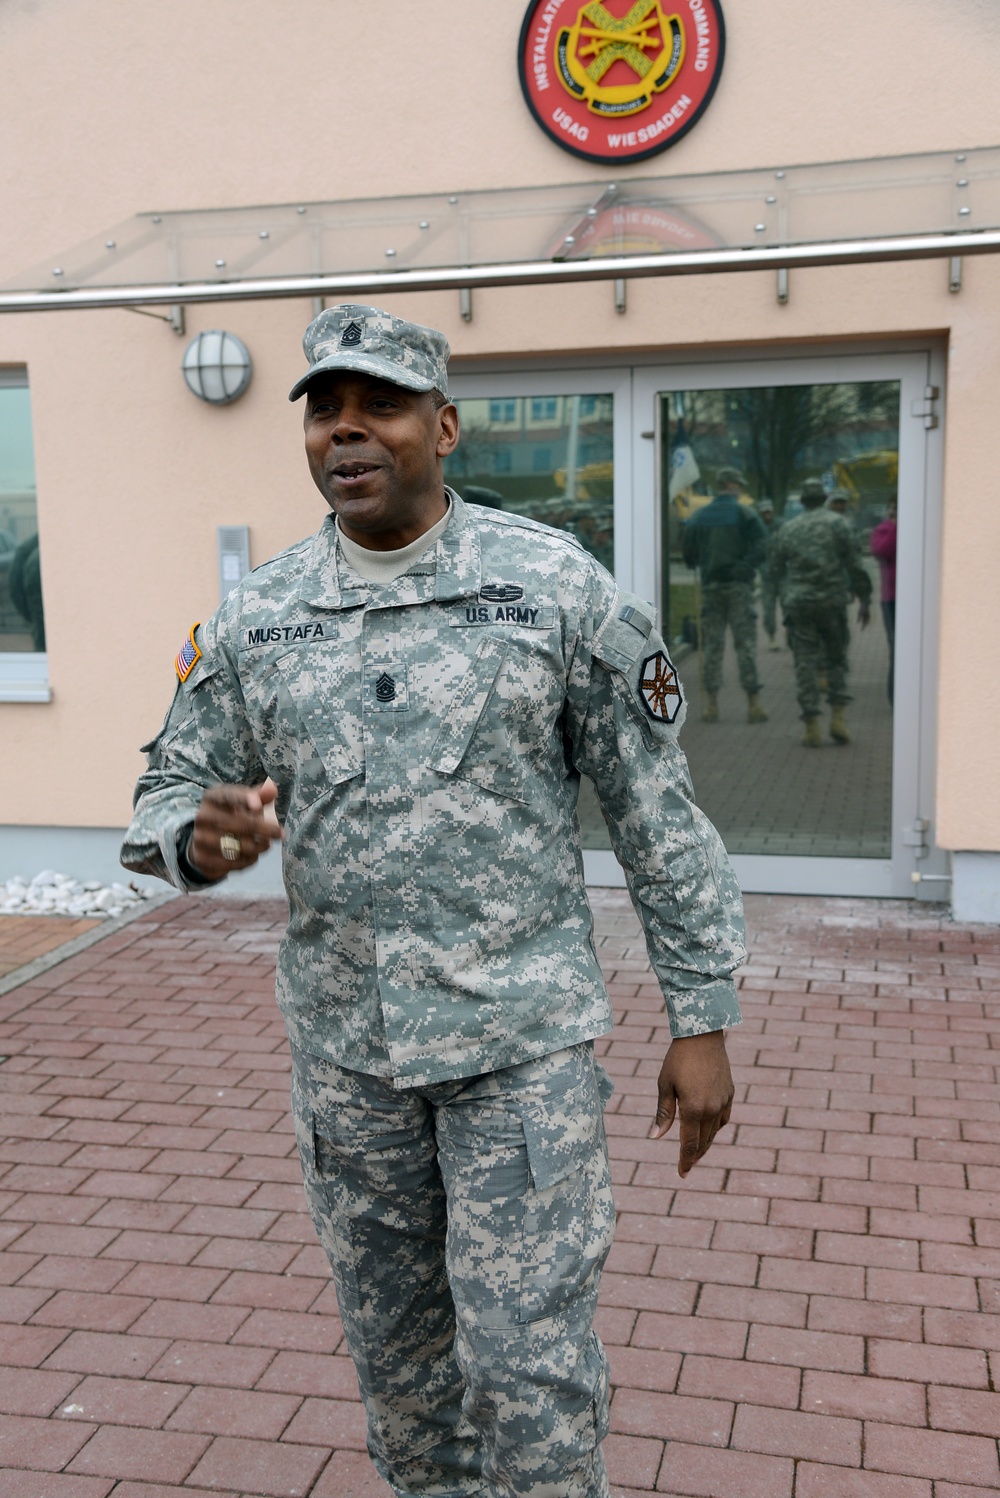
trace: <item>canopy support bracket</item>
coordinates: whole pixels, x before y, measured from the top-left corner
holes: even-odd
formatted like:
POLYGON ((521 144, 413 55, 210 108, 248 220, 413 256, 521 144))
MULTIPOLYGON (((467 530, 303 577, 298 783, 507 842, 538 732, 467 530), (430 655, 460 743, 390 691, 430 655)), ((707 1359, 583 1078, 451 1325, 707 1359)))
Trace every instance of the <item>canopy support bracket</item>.
POLYGON ((154 312, 147 309, 134 306, 125 306, 123 310, 166 322, 178 336, 183 336, 186 330, 185 308, 183 304, 174 304, 171 308, 169 314, 154 312))

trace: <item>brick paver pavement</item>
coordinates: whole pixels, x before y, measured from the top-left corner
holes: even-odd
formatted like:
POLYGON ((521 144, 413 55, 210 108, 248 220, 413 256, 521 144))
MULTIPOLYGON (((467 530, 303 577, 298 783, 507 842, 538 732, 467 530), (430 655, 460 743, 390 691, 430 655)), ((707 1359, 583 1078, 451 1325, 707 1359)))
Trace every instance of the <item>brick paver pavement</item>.
MULTIPOLYGON (((618 1494, 710 1498, 971 1498, 1000 1488, 1000 1088, 1000 931, 952 925, 927 905, 750 897, 751 959, 742 979, 747 1025, 731 1039, 738 1085, 736 1119, 686 1184, 674 1175, 675 1147, 647 1141, 654 1082, 667 1035, 635 921, 621 892, 595 891, 600 951, 616 1004, 619 1028, 599 1047, 619 1086, 607 1116, 621 1219, 598 1314, 616 1380, 607 1455, 618 1494)), ((0 1498, 386 1497, 364 1454, 363 1421, 325 1264, 305 1213, 287 1112, 287 1051, 272 995, 272 964, 284 914, 278 903, 195 899, 166 903, 0 999, 0 1366, 0 1498)))
POLYGON ((75 919, 62 916, 0 916, 0 979, 36 958, 44 956, 78 936, 100 924, 98 919, 75 919))

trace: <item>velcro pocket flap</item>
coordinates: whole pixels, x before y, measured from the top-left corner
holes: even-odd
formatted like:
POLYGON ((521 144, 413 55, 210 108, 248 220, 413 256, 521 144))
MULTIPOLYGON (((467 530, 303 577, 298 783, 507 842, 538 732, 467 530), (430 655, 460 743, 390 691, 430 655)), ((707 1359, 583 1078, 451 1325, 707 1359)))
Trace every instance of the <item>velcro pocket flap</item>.
POLYGON ((205 683, 220 673, 222 666, 219 661, 202 655, 198 659, 189 675, 179 685, 185 694, 190 697, 205 683))
POLYGON ((446 774, 454 774, 461 762, 482 716, 507 651, 507 642, 492 635, 482 639, 445 715, 444 721, 431 751, 431 768, 446 774))
POLYGON ((653 627, 651 607, 635 595, 621 592, 609 615, 596 632, 592 647, 593 656, 619 672, 627 672, 646 648, 646 643, 653 627))
POLYGON ((535 1191, 543 1191, 584 1170, 592 1157, 595 1143, 595 1124, 593 1112, 565 1122, 562 1126, 554 1130, 546 1111, 525 1107, 522 1114, 530 1170, 535 1191))
POLYGON ((521 1111, 530 1171, 536 1191, 543 1191, 584 1170, 592 1158, 599 1136, 603 1101, 599 1101, 599 1083, 588 1056, 580 1065, 580 1072, 569 1087, 543 1100, 522 1103, 521 1111))

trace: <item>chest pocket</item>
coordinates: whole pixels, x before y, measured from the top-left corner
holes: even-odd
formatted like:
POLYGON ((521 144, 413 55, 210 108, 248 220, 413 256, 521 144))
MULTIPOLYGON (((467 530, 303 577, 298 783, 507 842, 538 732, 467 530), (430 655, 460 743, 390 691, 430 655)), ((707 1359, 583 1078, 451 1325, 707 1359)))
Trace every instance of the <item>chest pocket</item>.
POLYGON ((510 710, 512 699, 502 691, 505 664, 509 649, 508 641, 489 634, 481 640, 470 664, 443 715, 444 720, 431 750, 430 765, 434 771, 469 781, 494 793, 521 801, 528 799, 523 755, 519 753, 510 710))
POLYGON ((339 785, 362 773, 364 766, 362 742, 356 701, 357 689, 350 690, 349 682, 357 679, 358 667, 351 652, 347 662, 341 646, 327 652, 320 643, 292 650, 272 663, 247 689, 247 701, 256 719, 262 756, 270 774, 281 785, 294 781, 301 800, 307 804, 332 785, 339 785))

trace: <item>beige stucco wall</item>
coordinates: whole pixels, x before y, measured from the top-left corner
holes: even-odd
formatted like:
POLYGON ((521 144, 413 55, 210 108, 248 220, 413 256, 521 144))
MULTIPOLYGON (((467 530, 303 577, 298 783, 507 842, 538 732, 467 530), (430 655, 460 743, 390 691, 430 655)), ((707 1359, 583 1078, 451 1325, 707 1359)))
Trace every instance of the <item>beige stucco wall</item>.
MULTIPOLYGON (((8 149, 0 155, 0 281, 139 211, 602 179, 607 172, 563 153, 536 128, 519 96, 514 50, 524 6, 357 0, 172 0, 168 7, 137 0, 6 0, 0 7, 0 109, 8 149)), ((243 401, 220 411, 201 406, 186 391, 177 368, 184 345, 165 324, 122 311, 0 317, 0 364, 28 364, 32 391, 48 639, 54 699, 49 706, 0 704, 5 777, 0 823, 119 825, 126 819, 140 740, 156 730, 171 692, 172 658, 188 625, 216 602, 215 525, 249 523, 255 562, 313 528, 323 512, 300 459, 299 410, 285 402, 310 304, 295 301, 197 309, 188 330, 224 325, 245 339, 255 356, 255 381, 243 401)), ((968 262, 962 295, 949 296, 943 264, 796 273, 789 307, 777 307, 772 275, 633 283, 626 316, 614 313, 609 286, 476 293, 474 322, 462 323, 456 295, 397 299, 406 313, 445 328, 458 356, 543 355, 546 351, 663 349, 936 333, 949 342, 941 652, 938 837, 948 847, 1000 849, 1000 805, 994 795, 991 746, 1000 736, 1000 701, 984 689, 1000 621, 994 559, 1000 552, 993 430, 1000 397, 1000 350, 995 330, 1000 263, 968 262)), ((797 0, 726 0, 727 62, 716 98, 698 126, 668 154, 615 175, 714 170, 1000 143, 1000 8, 991 0, 850 0, 809 8, 797 0)))

